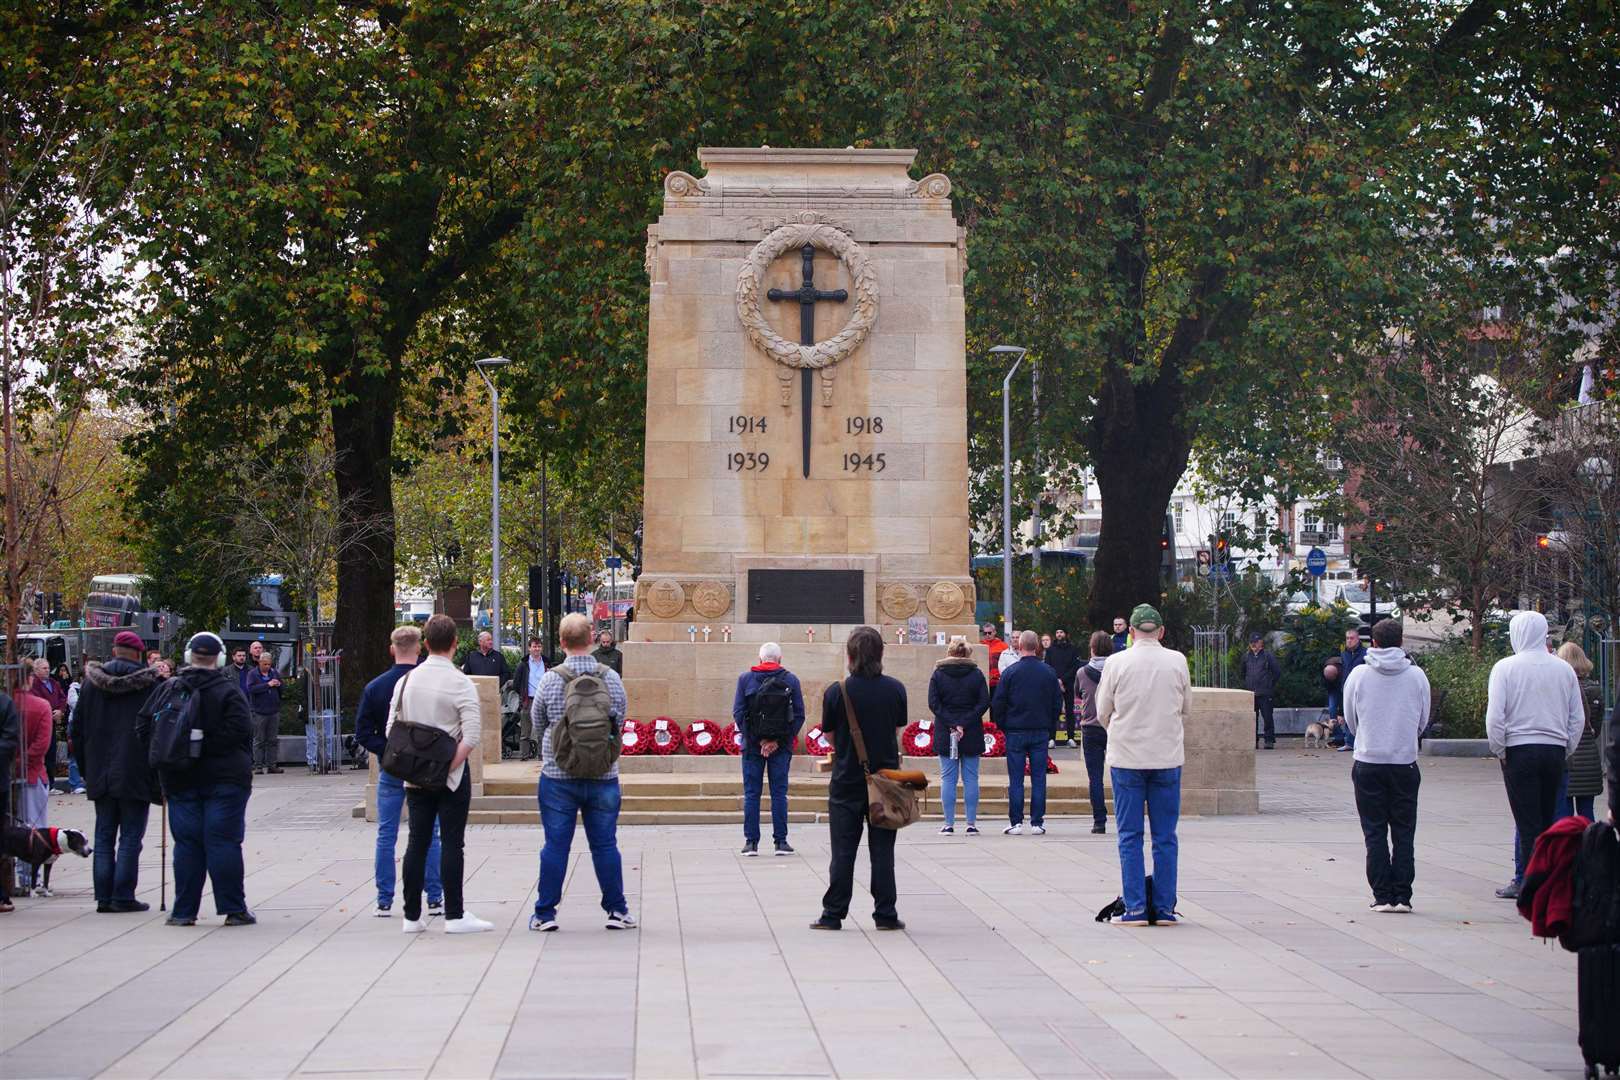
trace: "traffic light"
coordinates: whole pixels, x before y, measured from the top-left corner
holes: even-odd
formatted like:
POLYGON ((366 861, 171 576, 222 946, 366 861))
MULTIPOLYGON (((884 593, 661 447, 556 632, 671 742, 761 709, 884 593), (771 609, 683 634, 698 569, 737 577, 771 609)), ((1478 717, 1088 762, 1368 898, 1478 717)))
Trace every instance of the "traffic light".
POLYGON ((1538 534, 1535 539, 1535 543, 1538 550, 1543 551, 1551 550, 1551 537, 1547 534, 1538 534))
POLYGON ((1386 531, 1387 524, 1385 520, 1381 519, 1374 522, 1374 532, 1382 534, 1386 531))
POLYGON ((1214 560, 1216 564, 1224 565, 1230 563, 1231 555, 1230 540, 1227 533, 1222 532, 1217 535, 1215 546, 1214 560))

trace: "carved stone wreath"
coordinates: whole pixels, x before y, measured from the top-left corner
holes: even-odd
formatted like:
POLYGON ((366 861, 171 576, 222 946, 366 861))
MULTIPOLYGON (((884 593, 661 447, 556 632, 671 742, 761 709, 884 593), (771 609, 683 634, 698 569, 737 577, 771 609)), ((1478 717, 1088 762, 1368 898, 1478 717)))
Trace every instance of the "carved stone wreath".
POLYGON ((773 229, 750 253, 737 277, 736 304, 739 319, 753 344, 783 367, 823 370, 823 405, 831 405, 829 372, 824 371, 848 357, 861 345, 875 324, 878 306, 877 271, 862 248, 846 233, 807 211, 797 221, 773 229), (809 346, 782 339, 768 324, 760 308, 761 288, 765 272, 778 257, 808 244, 837 256, 848 268, 853 280, 854 311, 845 326, 834 336, 809 346))

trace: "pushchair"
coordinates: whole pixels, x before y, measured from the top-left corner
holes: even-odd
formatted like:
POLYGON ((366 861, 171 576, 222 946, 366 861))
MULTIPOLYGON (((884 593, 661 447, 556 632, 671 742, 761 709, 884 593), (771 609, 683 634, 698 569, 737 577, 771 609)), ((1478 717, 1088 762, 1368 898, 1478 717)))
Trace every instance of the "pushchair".
POLYGON ((521 700, 516 690, 510 684, 502 690, 501 758, 504 760, 517 758, 520 752, 521 712, 521 700))

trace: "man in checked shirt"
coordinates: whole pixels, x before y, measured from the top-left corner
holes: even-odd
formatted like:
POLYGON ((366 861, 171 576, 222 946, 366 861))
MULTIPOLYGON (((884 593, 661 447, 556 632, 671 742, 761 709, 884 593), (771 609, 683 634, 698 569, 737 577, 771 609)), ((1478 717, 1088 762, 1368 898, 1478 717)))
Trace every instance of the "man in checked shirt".
MULTIPOLYGON (((558 722, 563 718, 567 682, 555 667, 542 677, 531 711, 534 737, 540 741, 542 764, 537 796, 545 839, 541 852, 537 902, 528 928, 546 933, 558 929, 557 916, 577 819, 582 816, 602 899, 606 928, 613 930, 636 929, 637 922, 629 912, 624 894, 621 856, 615 839, 621 799, 617 759, 603 775, 589 779, 573 777, 559 765, 553 744, 558 722)), ((606 686, 615 739, 621 734, 627 710, 626 693, 617 673, 591 656, 591 623, 585 616, 574 612, 562 618, 557 632, 565 655, 561 665, 576 675, 596 675, 606 686)))

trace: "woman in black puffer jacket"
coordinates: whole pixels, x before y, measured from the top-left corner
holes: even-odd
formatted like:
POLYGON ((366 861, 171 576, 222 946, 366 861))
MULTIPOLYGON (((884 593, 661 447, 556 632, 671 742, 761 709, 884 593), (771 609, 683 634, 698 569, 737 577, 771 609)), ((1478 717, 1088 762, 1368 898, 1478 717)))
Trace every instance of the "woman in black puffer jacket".
POLYGON ((1602 688, 1591 676, 1594 665, 1577 642, 1565 642, 1557 649, 1557 655, 1571 665, 1580 680, 1580 689, 1585 715, 1585 728, 1576 750, 1568 759, 1568 781, 1567 798, 1558 813, 1565 816, 1577 814, 1595 820, 1594 800, 1603 793, 1604 781, 1599 742, 1603 724, 1602 688))
POLYGON ((990 693, 986 677, 971 657, 970 648, 963 636, 952 638, 945 657, 938 661, 930 679, 928 694, 929 706, 935 721, 934 743, 941 759, 941 796, 945 822, 940 832, 947 835, 954 832, 957 779, 961 777, 968 834, 978 834, 976 822, 979 793, 979 762, 984 746, 983 717, 990 705, 990 693))

